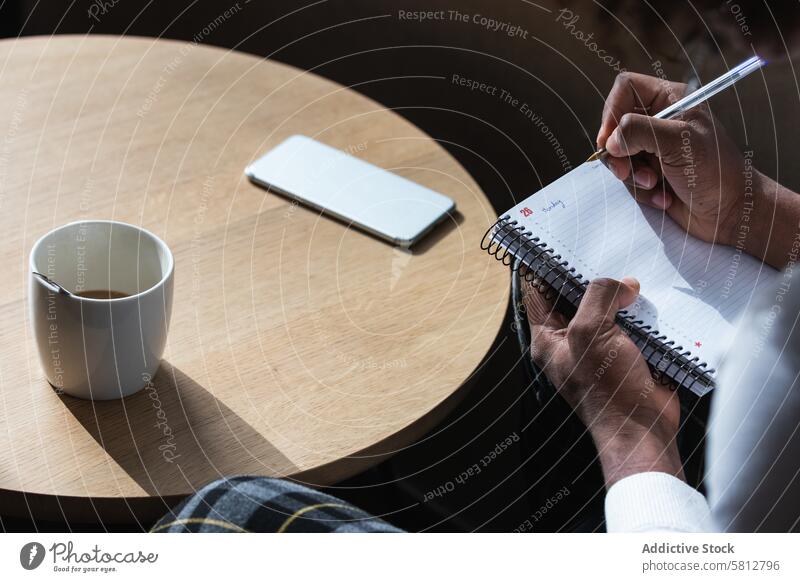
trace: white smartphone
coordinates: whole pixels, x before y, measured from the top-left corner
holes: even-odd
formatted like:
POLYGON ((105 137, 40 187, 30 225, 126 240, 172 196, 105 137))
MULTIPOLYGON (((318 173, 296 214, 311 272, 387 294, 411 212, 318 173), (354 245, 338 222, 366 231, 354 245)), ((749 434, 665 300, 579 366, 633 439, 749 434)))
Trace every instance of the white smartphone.
POLYGON ((404 247, 412 246, 456 208, 454 200, 404 178, 307 137, 294 134, 247 167, 245 173, 251 181, 337 218, 382 238, 404 247))

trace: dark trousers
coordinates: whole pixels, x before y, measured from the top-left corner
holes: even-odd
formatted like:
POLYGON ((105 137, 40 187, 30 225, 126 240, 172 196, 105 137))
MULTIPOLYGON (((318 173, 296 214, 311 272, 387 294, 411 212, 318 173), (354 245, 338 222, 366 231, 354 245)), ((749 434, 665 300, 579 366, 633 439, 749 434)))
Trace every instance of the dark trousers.
POLYGON ((218 480, 204 487, 185 500, 157 522, 151 532, 375 532, 400 532, 401 530, 337 498, 290 481, 261 477, 237 476, 218 480))

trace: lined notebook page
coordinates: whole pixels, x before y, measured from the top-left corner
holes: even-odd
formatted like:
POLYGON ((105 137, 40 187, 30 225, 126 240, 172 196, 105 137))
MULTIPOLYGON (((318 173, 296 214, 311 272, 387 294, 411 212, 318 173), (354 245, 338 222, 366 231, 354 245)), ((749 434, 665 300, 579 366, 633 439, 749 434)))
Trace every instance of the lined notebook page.
POLYGON ((776 287, 779 274, 775 269, 731 247, 707 244, 689 235, 663 212, 637 204, 626 188, 600 161, 584 164, 541 190, 506 213, 545 242, 585 279, 634 276, 641 282, 641 294, 637 302, 625 309, 708 364, 710 368, 717 368, 738 317, 761 290, 776 287))

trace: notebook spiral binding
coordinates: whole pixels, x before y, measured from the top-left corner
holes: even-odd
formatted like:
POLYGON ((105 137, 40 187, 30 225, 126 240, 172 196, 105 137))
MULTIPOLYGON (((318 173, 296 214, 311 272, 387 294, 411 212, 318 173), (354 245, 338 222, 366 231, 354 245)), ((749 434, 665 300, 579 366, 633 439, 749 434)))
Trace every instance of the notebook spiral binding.
MULTIPOLYGON (((589 282, 546 243, 506 214, 488 229, 481 242, 481 248, 514 271, 520 266, 525 266, 525 272, 519 274, 526 282, 535 282, 537 290, 550 299, 558 297, 577 307, 587 288, 589 282)), ((631 314, 622 311, 616 317, 617 323, 639 348, 653 372, 654 377, 662 383, 686 387, 701 397, 714 387, 714 370, 709 368, 690 352, 631 314)))

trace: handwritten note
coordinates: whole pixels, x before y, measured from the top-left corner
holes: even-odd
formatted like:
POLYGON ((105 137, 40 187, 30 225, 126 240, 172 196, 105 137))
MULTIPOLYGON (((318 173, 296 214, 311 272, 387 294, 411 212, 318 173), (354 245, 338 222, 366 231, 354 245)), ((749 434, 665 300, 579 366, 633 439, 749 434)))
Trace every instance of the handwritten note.
POLYGON ((567 209, 565 204, 562 199, 557 199, 550 202, 548 206, 542 208, 542 212, 546 213, 558 208, 563 209, 567 209))

